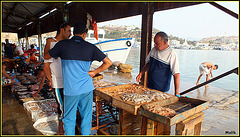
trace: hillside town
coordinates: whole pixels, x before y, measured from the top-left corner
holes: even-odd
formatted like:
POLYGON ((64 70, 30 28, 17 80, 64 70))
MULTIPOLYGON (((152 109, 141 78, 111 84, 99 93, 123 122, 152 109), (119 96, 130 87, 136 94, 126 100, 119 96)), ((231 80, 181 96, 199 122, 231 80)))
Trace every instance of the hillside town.
POLYGON ((223 50, 238 51, 238 37, 236 36, 233 36, 229 37, 217 37, 205 38, 199 41, 194 41, 194 44, 189 44, 186 38, 184 42, 184 43, 181 44, 180 41, 176 40, 173 39, 169 41, 169 45, 177 49, 188 49, 205 50, 223 50), (213 40, 208 40, 211 39, 213 40))
MULTIPOLYGON (((191 40, 175 37, 170 34, 169 35, 169 45, 174 48, 178 49, 182 49, 193 50, 191 49, 200 50, 223 50, 238 51, 238 41, 239 37, 237 36, 220 36, 204 38, 198 41, 189 41, 191 40)), ((141 29, 133 25, 131 26, 126 26, 122 25, 120 26, 116 24, 114 25, 106 25, 100 28, 103 29, 104 29, 106 34, 105 38, 115 38, 128 37, 132 37, 136 38, 136 44, 132 47, 140 47, 140 43, 141 29)), ((158 32, 161 31, 155 28, 153 28, 152 32, 153 36, 158 32)))
MULTIPOLYGON (((198 41, 193 41, 175 36, 170 35, 169 33, 169 45, 174 48, 176 49, 193 50, 221 50, 238 51, 238 41, 239 37, 237 36, 219 36, 204 38, 198 41)), ((114 24, 116 25, 108 25, 102 26, 97 29, 102 30, 104 30, 105 37, 103 38, 110 39, 114 39, 130 37, 135 38, 136 40, 135 44, 131 47, 140 47, 141 37, 141 30, 140 28, 135 26, 135 25, 130 26, 122 25, 114 24)), ((5 39, 10 39, 10 43, 14 43, 18 45, 20 41, 21 46, 22 45, 24 45, 25 39, 21 39, 18 41, 16 34, 10 33, 2 33, 2 42, 4 43, 5 39)), ((42 34, 42 38, 43 46, 45 46, 46 38, 50 37, 54 37, 56 35, 56 31, 48 33, 42 34)), ((38 45, 38 39, 37 35, 28 38, 29 42, 29 44, 33 44, 34 43, 38 45)), ((158 32, 161 31, 155 28, 153 28, 152 32, 153 36, 158 32)), ((153 46, 153 41, 152 44, 153 46)))

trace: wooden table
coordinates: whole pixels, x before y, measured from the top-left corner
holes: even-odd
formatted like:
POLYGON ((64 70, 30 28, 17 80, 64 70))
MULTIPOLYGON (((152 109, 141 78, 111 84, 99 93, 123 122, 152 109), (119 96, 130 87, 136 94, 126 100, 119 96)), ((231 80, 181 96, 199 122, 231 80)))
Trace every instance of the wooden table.
MULTIPOLYGON (((179 98, 174 96, 174 97, 167 100, 153 102, 137 105, 132 104, 119 99, 103 92, 102 91, 109 88, 105 88, 100 90, 96 89, 95 96, 98 100, 107 100, 112 105, 119 109, 118 118, 119 116, 118 126, 119 124, 119 135, 170 135, 171 126, 176 124, 176 128, 175 135, 200 135, 201 131, 201 126, 204 116, 203 110, 206 110, 209 106, 209 102, 202 100, 183 97, 179 98), (161 106, 170 108, 174 109, 177 113, 174 117, 165 117, 149 111, 146 109, 148 105, 150 105, 153 103, 160 103, 161 106)), ((99 126, 100 124, 98 122, 96 129, 100 131, 99 134, 107 134, 106 131, 109 127, 99 126)), ((127 86, 125 85, 120 85, 122 86, 108 87, 112 89, 127 86)), ((96 103, 97 107, 96 112, 99 113, 99 106, 98 108, 99 103, 96 103)))

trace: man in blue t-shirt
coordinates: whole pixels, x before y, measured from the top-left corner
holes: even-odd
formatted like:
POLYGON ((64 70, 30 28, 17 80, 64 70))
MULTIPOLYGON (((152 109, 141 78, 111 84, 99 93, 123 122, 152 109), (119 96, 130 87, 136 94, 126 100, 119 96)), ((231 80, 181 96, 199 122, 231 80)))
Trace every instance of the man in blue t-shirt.
POLYGON ((180 97, 179 90, 180 77, 178 57, 176 53, 168 44, 168 37, 166 33, 162 32, 159 32, 155 35, 154 40, 154 48, 152 48, 147 57, 145 61, 146 63, 145 65, 139 74, 136 78, 136 81, 139 82, 141 81, 142 73, 143 75, 145 71, 148 71, 147 87, 149 88, 158 90, 164 92, 168 92, 170 88, 171 79, 172 75, 174 79, 175 91, 175 95, 179 97, 180 97))
POLYGON ((112 64, 111 60, 99 49, 94 45, 84 40, 86 38, 88 29, 84 23, 79 22, 75 24, 73 32, 74 36, 70 39, 60 41, 47 53, 44 56, 45 59, 60 57, 62 64, 63 79, 64 87, 64 97, 65 101, 64 108, 64 116, 63 121, 64 125, 65 135, 75 135, 76 115, 77 107, 79 111, 81 116, 81 125, 80 127, 82 135, 89 135, 91 131, 92 110, 93 96, 93 92, 94 88, 92 78, 95 75, 109 68, 112 64), (93 71, 89 71, 91 64, 93 60, 101 61, 104 63, 99 67, 93 71))

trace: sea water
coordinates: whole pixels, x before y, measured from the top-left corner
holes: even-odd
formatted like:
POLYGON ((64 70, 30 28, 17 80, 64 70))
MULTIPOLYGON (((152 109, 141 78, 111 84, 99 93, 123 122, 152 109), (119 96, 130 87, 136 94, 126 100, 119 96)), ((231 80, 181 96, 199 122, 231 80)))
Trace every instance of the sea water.
MULTIPOLYGON (((175 49, 177 53, 179 58, 180 70, 180 81, 188 82, 193 83, 195 84, 199 75, 199 65, 203 62, 211 62, 218 65, 218 69, 217 70, 213 70, 213 77, 219 76, 220 75, 239 66, 239 56, 238 51, 233 51, 211 50, 189 50, 175 49)), ((210 83, 208 83, 212 86, 227 90, 238 91, 238 77, 239 76, 234 73, 231 74, 226 76, 210 83)), ((131 64, 133 67, 131 74, 132 76, 132 82, 136 83, 136 76, 138 75, 140 68, 140 48, 132 48, 129 54, 127 59, 126 64, 131 64)), ((206 81, 206 76, 202 76, 200 80, 200 84, 206 81)))

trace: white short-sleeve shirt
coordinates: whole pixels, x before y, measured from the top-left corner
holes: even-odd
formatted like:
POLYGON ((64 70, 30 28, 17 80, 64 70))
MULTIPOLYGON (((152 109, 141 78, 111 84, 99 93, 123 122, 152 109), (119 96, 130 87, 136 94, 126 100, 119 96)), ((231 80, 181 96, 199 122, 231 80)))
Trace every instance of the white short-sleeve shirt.
MULTIPOLYGON (((63 83, 62 68, 61 59, 59 56, 58 58, 54 59, 56 58, 51 58, 46 60, 45 58, 44 63, 51 63, 50 65, 52 80, 52 87, 55 88, 63 88, 63 83)), ((54 41, 56 42, 51 42, 50 45, 50 49, 52 49, 58 41, 54 41)), ((56 40, 55 38, 52 39, 56 40)))

